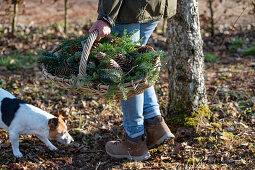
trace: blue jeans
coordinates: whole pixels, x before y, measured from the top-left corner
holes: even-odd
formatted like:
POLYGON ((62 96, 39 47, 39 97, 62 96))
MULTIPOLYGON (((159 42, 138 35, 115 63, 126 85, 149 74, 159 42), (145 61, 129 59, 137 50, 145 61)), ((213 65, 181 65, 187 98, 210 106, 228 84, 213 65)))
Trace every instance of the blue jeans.
MULTIPOLYGON (((123 100, 122 99, 121 104, 123 115, 123 125, 126 132, 129 137, 134 138, 143 134, 144 134, 144 119, 148 119, 156 116, 161 115, 157 98, 155 91, 153 86, 149 88, 143 93, 127 99, 128 100, 123 100)), ((122 24, 116 23, 115 28, 115 32, 122 33, 124 29, 126 29, 128 33, 134 31, 134 30, 138 30, 132 37, 134 41, 138 41, 143 37, 141 45, 146 45, 148 40, 158 23, 158 21, 154 22, 142 23, 126 24, 122 24)))

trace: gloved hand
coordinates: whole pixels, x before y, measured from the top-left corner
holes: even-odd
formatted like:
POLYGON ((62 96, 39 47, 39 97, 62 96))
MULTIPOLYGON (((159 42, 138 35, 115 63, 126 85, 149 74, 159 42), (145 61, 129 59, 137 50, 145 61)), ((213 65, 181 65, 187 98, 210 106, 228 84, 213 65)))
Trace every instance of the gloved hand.
POLYGON ((95 30, 98 30, 99 34, 96 40, 99 40, 104 37, 110 34, 111 30, 111 29, 110 25, 106 22, 101 20, 97 20, 92 26, 89 30, 89 33, 91 33, 95 30))

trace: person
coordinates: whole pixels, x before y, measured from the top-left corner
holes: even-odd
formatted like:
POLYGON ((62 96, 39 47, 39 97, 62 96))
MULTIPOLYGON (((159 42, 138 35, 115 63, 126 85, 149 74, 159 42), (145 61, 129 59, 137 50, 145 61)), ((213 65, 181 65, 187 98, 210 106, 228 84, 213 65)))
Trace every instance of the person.
MULTIPOLYGON (((127 158, 131 160, 142 161, 150 158, 149 149, 161 144, 165 141, 175 137, 171 132, 161 115, 155 91, 153 85, 144 92, 144 93, 131 97, 126 100, 121 100, 121 106, 123 114, 123 124, 125 132, 121 141, 108 141, 105 146, 107 154, 115 158, 127 158)), ((177 4, 177 0, 103 0, 99 0, 98 5, 98 17, 96 21, 89 30, 89 34, 96 30, 99 32, 97 39, 98 40, 108 35, 113 31, 117 32, 121 34, 125 29, 128 33, 138 29, 132 37, 134 42, 142 39, 141 45, 146 45, 149 38, 161 18, 171 18, 176 12, 177 4)))

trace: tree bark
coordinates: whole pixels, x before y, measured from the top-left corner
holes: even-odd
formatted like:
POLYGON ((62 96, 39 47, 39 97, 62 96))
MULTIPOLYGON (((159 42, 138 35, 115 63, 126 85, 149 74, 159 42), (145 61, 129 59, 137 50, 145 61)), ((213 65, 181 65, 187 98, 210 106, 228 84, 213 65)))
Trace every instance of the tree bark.
POLYGON ((170 118, 175 115, 182 114, 188 114, 194 112, 196 112, 198 108, 204 105, 207 105, 207 101, 206 90, 204 80, 204 66, 203 47, 203 43, 200 32, 200 27, 197 0, 178 0, 177 7, 177 13, 175 16, 168 20, 167 39, 168 54, 169 60, 168 66, 169 76, 169 101, 167 107, 167 116, 170 118))

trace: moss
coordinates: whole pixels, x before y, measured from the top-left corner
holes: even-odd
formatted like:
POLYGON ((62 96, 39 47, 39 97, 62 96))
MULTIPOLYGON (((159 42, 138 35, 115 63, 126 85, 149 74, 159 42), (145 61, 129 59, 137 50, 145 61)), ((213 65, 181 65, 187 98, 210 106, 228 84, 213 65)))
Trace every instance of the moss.
POLYGON ((193 139, 200 144, 217 144, 218 143, 217 138, 210 136, 208 137, 197 137, 193 139))
POLYGON ((197 124, 196 126, 196 122, 198 122, 199 121, 197 117, 188 117, 186 118, 185 119, 184 126, 187 127, 196 128, 197 124))
POLYGON ((204 106, 199 107, 197 111, 190 114, 186 113, 181 113, 171 118, 170 117, 169 123, 179 126, 183 126, 189 128, 193 128, 195 129, 199 123, 203 122, 210 119, 211 112, 208 106, 202 105, 204 106))
POLYGON ((217 139, 214 137, 210 136, 209 138, 208 136, 208 143, 215 144, 217 143, 217 139))
POLYGON ((231 141, 232 141, 236 138, 234 138, 234 134, 231 132, 226 132, 224 129, 223 132, 222 136, 226 137, 231 141))
POLYGON ((166 123, 169 124, 171 123, 175 125, 182 125, 183 118, 184 120, 186 116, 187 118, 187 114, 179 114, 173 117, 168 120, 166 120, 166 123))
POLYGON ((203 143, 208 139, 205 137, 196 137, 198 138, 194 138, 194 140, 201 144, 202 143, 203 143))
POLYGON ((210 117, 212 113, 208 107, 208 106, 203 105, 203 106, 200 107, 197 112, 198 116, 203 116, 207 119, 210 119, 210 117))
POLYGON ((207 129, 211 131, 213 131, 215 129, 213 128, 208 127, 207 129))
POLYGON ((199 161, 199 159, 197 158, 190 158, 186 160, 187 164, 191 164, 190 165, 192 164, 200 162, 199 161))
POLYGON ((221 125, 218 123, 212 122, 211 125, 215 128, 220 128, 221 125))
POLYGON ((150 150, 151 154, 153 155, 157 155, 158 151, 158 149, 156 148, 154 148, 150 150))

